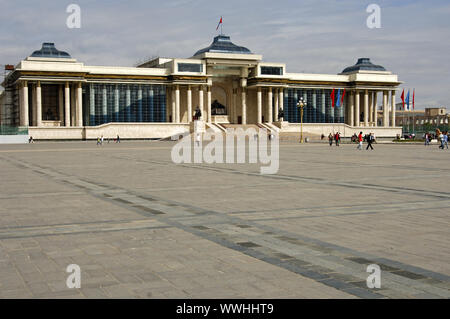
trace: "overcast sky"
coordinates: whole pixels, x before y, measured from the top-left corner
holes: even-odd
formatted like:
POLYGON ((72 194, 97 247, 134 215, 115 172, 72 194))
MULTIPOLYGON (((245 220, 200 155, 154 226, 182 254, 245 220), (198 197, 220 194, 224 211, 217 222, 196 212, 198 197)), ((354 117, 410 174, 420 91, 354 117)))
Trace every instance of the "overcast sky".
POLYGON ((323 73, 338 74, 346 67, 354 64, 359 57, 370 57, 373 63, 381 65, 398 75, 403 84, 401 89, 416 88, 416 107, 435 106, 450 106, 448 102, 450 98, 450 0, 398 0, 386 1, 334 0, 154 0, 49 1, 0 0, 0 64, 15 64, 41 47, 42 42, 55 42, 58 49, 66 51, 79 61, 89 65, 105 65, 134 66, 137 62, 153 56, 189 58, 199 49, 208 46, 217 33, 215 29, 219 20, 223 16, 223 32, 236 44, 248 47, 252 52, 263 55, 265 61, 287 63, 287 72, 323 73), (81 6, 81 29, 69 29, 66 25, 67 16, 66 9, 71 2, 81 6), (381 7, 381 29, 369 29, 366 25, 368 14, 365 9, 373 2, 381 7))

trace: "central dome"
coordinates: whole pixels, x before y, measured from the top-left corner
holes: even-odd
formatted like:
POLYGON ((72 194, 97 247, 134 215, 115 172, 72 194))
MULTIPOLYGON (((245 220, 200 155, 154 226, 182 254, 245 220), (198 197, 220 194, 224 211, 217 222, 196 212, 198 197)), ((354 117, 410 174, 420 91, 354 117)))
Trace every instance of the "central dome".
POLYGON ((218 53, 222 53, 245 54, 252 54, 252 52, 248 49, 244 47, 240 46, 238 46, 232 43, 229 36, 223 35, 219 35, 215 37, 213 43, 209 46, 196 52, 194 55, 195 56, 199 55, 206 52, 218 53))

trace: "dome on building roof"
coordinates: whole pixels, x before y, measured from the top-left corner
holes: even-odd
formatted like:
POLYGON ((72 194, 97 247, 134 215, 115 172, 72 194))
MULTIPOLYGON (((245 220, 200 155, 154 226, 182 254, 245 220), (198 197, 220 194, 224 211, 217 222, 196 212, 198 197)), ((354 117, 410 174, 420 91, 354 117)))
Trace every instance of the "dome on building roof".
POLYGON ((196 52, 194 56, 207 52, 218 53, 224 53, 245 54, 252 54, 252 52, 248 49, 244 47, 240 46, 238 46, 232 43, 229 36, 223 35, 219 35, 215 37, 213 43, 209 46, 196 52))
POLYGON ((55 43, 43 43, 41 49, 33 52, 31 56, 32 57, 53 58, 71 58, 71 56, 66 52, 61 51, 57 50, 54 44, 55 43))
POLYGON ((352 66, 346 68, 341 72, 344 73, 350 73, 360 71, 362 70, 367 71, 385 71, 387 70, 383 67, 379 65, 375 65, 371 63, 370 58, 359 58, 356 64, 352 66))

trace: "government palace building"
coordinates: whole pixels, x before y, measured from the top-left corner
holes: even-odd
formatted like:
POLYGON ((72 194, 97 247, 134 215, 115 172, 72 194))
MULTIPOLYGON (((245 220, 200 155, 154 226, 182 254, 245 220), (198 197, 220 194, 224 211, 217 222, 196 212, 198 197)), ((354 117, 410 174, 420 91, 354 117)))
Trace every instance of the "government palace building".
POLYGON ((345 68, 338 74, 323 74, 289 73, 286 64, 263 61, 262 56, 232 42, 230 37, 222 34, 215 37, 211 45, 196 52, 189 58, 154 58, 136 67, 88 66, 72 57, 69 53, 58 50, 53 43, 44 43, 42 47, 10 69, 1 85, 5 88, 0 96, 0 125, 27 128, 29 136, 37 140, 78 140, 117 137, 135 139, 156 139, 188 134, 194 130, 194 115, 199 109, 201 113, 200 121, 205 128, 220 131, 235 127, 258 127, 277 132, 299 133, 302 119, 298 103, 301 98, 304 102, 303 113, 303 132, 314 135, 327 135, 331 132, 340 132, 342 136, 347 137, 362 131, 366 133, 372 132, 378 137, 394 137, 401 133, 401 128, 395 126, 395 102, 396 90, 401 83, 396 75, 366 58, 357 59, 356 64, 345 68), (332 105, 332 90, 336 97, 336 105, 332 105), (381 112, 376 109, 381 104, 381 112))

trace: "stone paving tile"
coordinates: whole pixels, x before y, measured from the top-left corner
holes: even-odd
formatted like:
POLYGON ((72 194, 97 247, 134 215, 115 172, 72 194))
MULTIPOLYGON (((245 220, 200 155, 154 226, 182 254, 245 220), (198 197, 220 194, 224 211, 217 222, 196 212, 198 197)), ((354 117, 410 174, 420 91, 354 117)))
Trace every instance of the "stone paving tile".
POLYGON ((281 144, 280 170, 277 175, 260 176, 256 165, 173 165, 170 161, 171 142, 128 142, 99 149, 88 143, 82 143, 0 146, 0 172, 3 182, 0 187, 0 297, 73 298, 206 298, 217 297, 368 298, 429 298, 448 296, 450 271, 449 230, 450 196, 443 191, 450 170, 437 163, 446 160, 445 154, 420 147, 380 145, 372 153, 356 152, 351 145, 332 151, 322 145, 281 144), (373 291, 364 287, 367 262, 381 263, 385 288, 373 291), (76 263, 82 267, 82 290, 70 290, 65 287, 66 265, 76 263), (137 229, 145 221, 162 229, 137 229), (112 175, 113 167, 123 167, 112 175))

